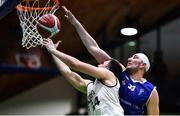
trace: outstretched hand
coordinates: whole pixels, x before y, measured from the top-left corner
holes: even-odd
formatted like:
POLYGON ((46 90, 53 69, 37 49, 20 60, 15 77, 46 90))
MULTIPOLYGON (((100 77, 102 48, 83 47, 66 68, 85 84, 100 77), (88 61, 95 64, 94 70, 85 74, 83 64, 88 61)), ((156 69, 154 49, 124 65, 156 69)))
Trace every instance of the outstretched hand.
POLYGON ((49 52, 53 52, 51 51, 56 50, 56 48, 60 45, 58 44, 62 41, 59 40, 55 45, 53 42, 50 38, 45 39, 43 40, 43 44, 49 52))
POLYGON ((66 14, 64 16, 69 20, 71 24, 75 24, 76 23, 76 19, 72 13, 68 10, 67 9, 65 6, 62 6, 62 7, 64 10, 66 14))

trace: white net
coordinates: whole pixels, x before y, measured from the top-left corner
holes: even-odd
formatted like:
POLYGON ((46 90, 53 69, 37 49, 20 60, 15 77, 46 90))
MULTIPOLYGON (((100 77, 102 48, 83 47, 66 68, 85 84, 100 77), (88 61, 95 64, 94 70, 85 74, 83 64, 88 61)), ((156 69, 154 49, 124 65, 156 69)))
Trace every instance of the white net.
POLYGON ((23 35, 22 40, 22 47, 26 47, 28 49, 32 47, 36 47, 38 45, 42 45, 43 39, 43 38, 39 33, 37 29, 37 22, 40 17, 45 14, 54 14, 59 7, 59 3, 58 0, 24 0, 23 2, 19 4, 16 8, 17 8, 17 12, 20 22, 20 27, 21 25, 23 35))

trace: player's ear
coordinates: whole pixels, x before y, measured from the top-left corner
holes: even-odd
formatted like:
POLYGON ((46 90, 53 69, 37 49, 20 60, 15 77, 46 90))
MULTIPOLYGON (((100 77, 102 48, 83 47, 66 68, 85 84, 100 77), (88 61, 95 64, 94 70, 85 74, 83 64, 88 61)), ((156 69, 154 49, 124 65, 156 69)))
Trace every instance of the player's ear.
POLYGON ((141 63, 141 68, 142 68, 146 69, 146 63, 141 62, 143 63, 141 63))

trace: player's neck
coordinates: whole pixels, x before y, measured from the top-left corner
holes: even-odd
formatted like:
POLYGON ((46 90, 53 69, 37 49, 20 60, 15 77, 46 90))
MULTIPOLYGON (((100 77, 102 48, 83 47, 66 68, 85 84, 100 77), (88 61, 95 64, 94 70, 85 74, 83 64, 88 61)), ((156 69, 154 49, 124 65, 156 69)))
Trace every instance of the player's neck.
POLYGON ((135 79, 133 80, 142 81, 143 79, 143 73, 141 71, 137 71, 137 72, 131 74, 131 78, 135 79))

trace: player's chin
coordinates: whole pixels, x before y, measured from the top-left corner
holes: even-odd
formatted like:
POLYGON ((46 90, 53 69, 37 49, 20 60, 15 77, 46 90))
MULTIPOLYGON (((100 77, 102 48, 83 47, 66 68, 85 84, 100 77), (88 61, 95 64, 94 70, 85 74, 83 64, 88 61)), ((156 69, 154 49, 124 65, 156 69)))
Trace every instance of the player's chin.
POLYGON ((128 71, 133 71, 135 68, 131 66, 127 66, 126 69, 128 71))
POLYGON ((127 69, 131 69, 133 67, 131 65, 127 65, 126 68, 127 69))

